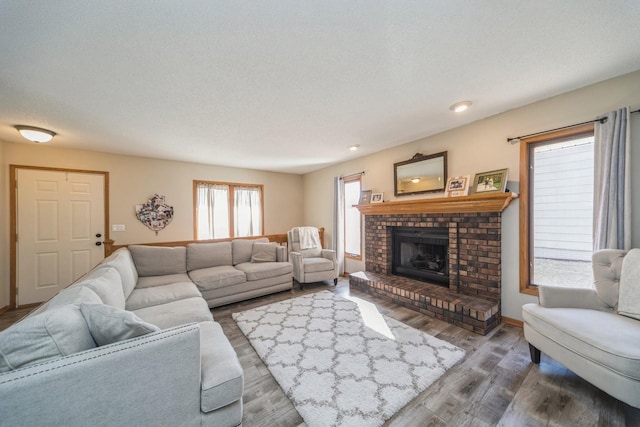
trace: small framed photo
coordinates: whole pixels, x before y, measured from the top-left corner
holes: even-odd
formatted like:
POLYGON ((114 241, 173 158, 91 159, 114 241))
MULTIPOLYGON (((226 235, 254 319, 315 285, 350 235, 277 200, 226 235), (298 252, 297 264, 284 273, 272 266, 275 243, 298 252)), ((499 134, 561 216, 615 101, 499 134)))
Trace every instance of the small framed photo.
POLYGON ((445 197, 450 197, 463 196, 468 195, 470 180, 470 175, 461 176, 453 177, 448 178, 445 193, 445 197))
POLYGON ((382 203, 383 201, 383 193, 373 193, 371 197, 371 203, 382 203))
POLYGON ((372 190, 362 190, 360 196, 360 198, 358 204, 368 204, 371 202, 372 190))
POLYGON ((508 175, 508 169, 500 169, 502 170, 497 170, 480 173, 475 174, 473 185, 473 193, 501 192, 505 192, 508 175))

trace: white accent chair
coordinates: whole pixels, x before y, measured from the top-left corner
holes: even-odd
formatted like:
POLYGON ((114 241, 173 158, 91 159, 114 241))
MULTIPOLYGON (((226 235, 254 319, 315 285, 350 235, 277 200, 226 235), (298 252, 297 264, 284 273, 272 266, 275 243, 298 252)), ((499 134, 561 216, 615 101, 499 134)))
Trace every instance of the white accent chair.
MULTIPOLYGON (((529 343, 531 359, 535 364, 540 363, 540 351, 561 363, 586 380, 615 398, 635 408, 640 408, 640 320, 618 313, 619 306, 628 306, 629 300, 623 293, 630 289, 636 292, 640 283, 640 250, 635 249, 630 252, 608 249, 593 253, 593 265, 595 289, 539 286, 539 303, 525 304, 522 308, 525 338, 529 343)), ((636 307, 636 313, 640 313, 640 305, 636 307)))
MULTIPOLYGON (((299 283, 302 290, 303 284, 331 280, 337 285, 338 279, 338 264, 335 250, 323 249, 319 237, 317 240, 320 245, 309 248, 303 248, 301 244, 300 234, 303 228, 310 228, 308 227, 295 227, 288 231, 289 260, 293 265, 293 279, 299 283)), ((318 228, 313 227, 316 233, 318 228)))

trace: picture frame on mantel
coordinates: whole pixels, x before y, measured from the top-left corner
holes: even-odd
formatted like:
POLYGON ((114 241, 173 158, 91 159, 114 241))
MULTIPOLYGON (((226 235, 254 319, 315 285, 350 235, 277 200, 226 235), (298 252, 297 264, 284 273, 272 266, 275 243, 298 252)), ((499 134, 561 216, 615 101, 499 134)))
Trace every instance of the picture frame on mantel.
POLYGON ((445 197, 451 197, 464 196, 468 195, 469 188, 470 182, 470 175, 461 176, 453 177, 448 178, 446 187, 445 192, 445 197))
POLYGON ((371 197, 371 203, 382 203, 383 201, 383 193, 373 193, 371 197))
POLYGON ((501 169, 499 170, 489 171, 475 174, 473 185, 473 193, 478 194, 493 192, 504 192, 506 188, 508 173, 508 169, 501 169))
POLYGON ((371 202, 372 190, 362 190, 360 196, 360 198, 358 204, 368 204, 371 202))

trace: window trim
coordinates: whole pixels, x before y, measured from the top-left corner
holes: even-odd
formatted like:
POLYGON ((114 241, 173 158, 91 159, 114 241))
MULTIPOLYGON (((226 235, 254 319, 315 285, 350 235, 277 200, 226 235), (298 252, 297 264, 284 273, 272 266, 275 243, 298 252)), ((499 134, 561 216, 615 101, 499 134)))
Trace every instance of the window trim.
MULTIPOLYGON (((361 215, 359 235, 360 234, 360 255, 349 253, 344 249, 344 255, 345 259, 350 259, 360 261, 362 261, 363 257, 363 249, 362 245, 363 241, 362 237, 363 227, 363 221, 361 215)), ((343 186, 348 182, 360 181, 360 187, 362 190, 362 174, 356 174, 351 176, 345 177, 343 179, 343 186)), ((346 221, 344 221, 344 226, 343 233, 345 237, 347 232, 346 227, 346 221)), ((343 214, 346 218, 346 211, 347 207, 345 204, 343 214)), ((344 191, 343 193, 343 199, 344 197, 344 191)))
MULTIPOLYGON (((229 187, 228 201, 229 211, 229 224, 230 238, 235 238, 234 192, 234 187, 256 187, 260 188, 260 201, 261 205, 260 216, 262 235, 266 235, 264 227, 264 184, 253 184, 229 182, 202 180, 193 180, 193 226, 194 240, 198 240, 197 199, 197 185, 201 183, 216 185, 225 185, 229 187)), ((211 239, 214 240, 224 240, 229 238, 222 238, 224 239, 211 239)))
POLYGON ((530 190, 530 175, 531 147, 535 144, 558 139, 572 137, 594 133, 594 122, 583 124, 560 130, 546 133, 526 138, 522 138, 520 142, 520 174, 519 223, 519 283, 520 293, 538 296, 538 286, 531 283, 530 277, 531 257, 532 252, 530 234, 530 226, 531 214, 530 210, 533 206, 530 200, 532 196, 530 190))

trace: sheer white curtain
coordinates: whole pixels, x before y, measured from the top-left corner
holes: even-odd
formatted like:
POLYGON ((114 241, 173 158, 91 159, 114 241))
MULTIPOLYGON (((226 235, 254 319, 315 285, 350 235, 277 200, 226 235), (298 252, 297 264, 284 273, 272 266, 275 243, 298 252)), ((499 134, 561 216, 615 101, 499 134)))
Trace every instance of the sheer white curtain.
POLYGON ((216 184, 204 183, 196 183, 196 206, 197 240, 208 239, 226 238, 230 237, 229 220, 229 186, 216 184))
POLYGON ((333 243, 332 247, 336 252, 337 259, 339 267, 339 271, 338 272, 340 276, 344 274, 344 246, 345 242, 344 229, 345 225, 344 216, 344 180, 340 177, 334 177, 334 210, 333 233, 333 243))
POLYGON ((261 211, 262 211, 261 202, 261 189, 258 187, 235 186, 234 189, 234 237, 258 236, 262 234, 261 211))
POLYGON ((594 172, 594 250, 607 249, 630 249, 631 243, 630 169, 630 128, 629 111, 626 107, 604 115, 601 119, 607 119, 602 122, 596 122, 594 131, 595 135, 594 142, 595 167, 594 172))

